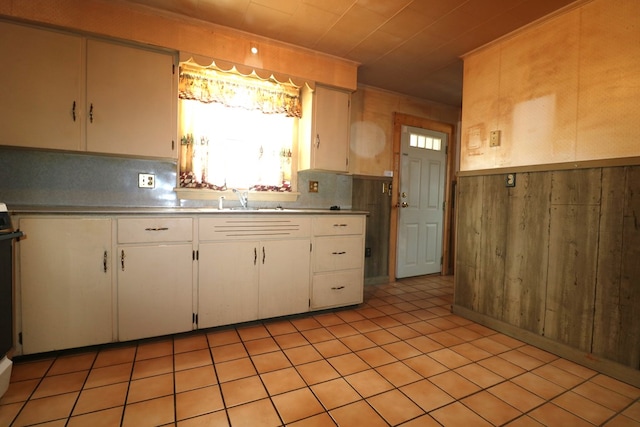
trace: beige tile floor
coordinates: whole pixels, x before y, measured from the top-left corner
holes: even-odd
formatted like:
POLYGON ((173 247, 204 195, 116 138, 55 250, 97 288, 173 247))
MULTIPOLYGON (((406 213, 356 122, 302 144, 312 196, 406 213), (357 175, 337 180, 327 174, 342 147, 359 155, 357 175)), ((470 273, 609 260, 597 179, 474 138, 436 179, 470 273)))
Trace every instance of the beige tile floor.
POLYGON ((450 313, 453 277, 429 276, 366 287, 365 303, 359 307, 255 323, 74 352, 15 363, 9 390, 0 401, 0 426, 187 426, 368 426, 550 426, 640 426, 640 390, 450 313))

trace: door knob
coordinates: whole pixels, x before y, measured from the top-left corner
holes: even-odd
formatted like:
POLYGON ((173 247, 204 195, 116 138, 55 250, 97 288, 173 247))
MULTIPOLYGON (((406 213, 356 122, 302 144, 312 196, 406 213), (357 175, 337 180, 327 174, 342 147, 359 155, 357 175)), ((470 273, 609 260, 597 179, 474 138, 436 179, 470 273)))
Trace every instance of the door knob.
POLYGON ((406 202, 402 202, 401 205, 402 208, 404 208, 408 207, 408 203, 406 202))
POLYGON ((401 195, 402 198, 407 198, 407 194, 406 192, 402 192, 401 195))

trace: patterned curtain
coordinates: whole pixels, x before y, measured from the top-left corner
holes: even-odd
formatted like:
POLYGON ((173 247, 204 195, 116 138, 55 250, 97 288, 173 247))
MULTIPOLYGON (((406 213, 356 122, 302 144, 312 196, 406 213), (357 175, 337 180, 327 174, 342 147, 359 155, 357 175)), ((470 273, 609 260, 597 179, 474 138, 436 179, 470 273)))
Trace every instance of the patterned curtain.
POLYGON ((196 100, 205 103, 217 102, 230 107, 240 107, 250 110, 258 110, 267 114, 285 114, 289 117, 301 117, 300 89, 292 84, 280 83, 251 76, 247 77, 239 74, 224 72, 208 68, 198 67, 187 64, 181 64, 179 78, 179 98, 184 99, 196 100))

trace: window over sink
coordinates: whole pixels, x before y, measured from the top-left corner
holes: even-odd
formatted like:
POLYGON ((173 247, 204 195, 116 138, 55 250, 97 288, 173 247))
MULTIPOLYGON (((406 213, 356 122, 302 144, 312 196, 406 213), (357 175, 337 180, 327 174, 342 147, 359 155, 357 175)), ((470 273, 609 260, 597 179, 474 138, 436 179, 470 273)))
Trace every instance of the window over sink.
POLYGON ((277 82, 275 78, 263 79, 254 74, 246 76, 236 72, 226 72, 217 68, 197 66, 191 63, 181 63, 179 79, 179 103, 181 148, 180 155, 180 189, 196 189, 204 191, 223 191, 233 188, 262 192, 290 193, 294 190, 291 183, 293 170, 294 140, 297 134, 298 119, 301 114, 299 88, 291 83, 277 82))

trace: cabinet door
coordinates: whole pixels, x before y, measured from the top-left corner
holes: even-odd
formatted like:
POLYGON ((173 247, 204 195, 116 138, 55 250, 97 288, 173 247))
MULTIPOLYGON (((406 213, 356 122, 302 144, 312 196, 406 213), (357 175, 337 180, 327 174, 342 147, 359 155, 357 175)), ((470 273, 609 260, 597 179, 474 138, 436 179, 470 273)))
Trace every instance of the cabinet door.
POLYGON ((0 107, 0 144, 18 146, 73 150, 81 150, 82 111, 81 86, 83 82, 81 64, 83 41, 80 37, 60 33, 55 31, 43 30, 21 25, 0 22, 0 55, 3 59, 3 64, 0 68, 0 80, 2 84, 0 107))
POLYGON ((309 307, 310 248, 310 240, 306 239, 294 240, 264 241, 259 253, 260 275, 259 300, 259 318, 266 318, 299 313, 308 311, 309 307))
POLYGON ((172 55, 96 40, 87 41, 87 150, 95 152, 162 157, 176 157, 177 150, 174 142, 176 125, 175 108, 177 104, 177 94, 173 94, 173 59, 172 55))
POLYGON ((251 241, 241 241, 237 242, 220 242, 204 243, 199 246, 198 326, 203 328, 254 320, 258 318, 258 255, 259 243, 251 241))
POLYGON ((313 169, 347 172, 348 167, 349 145, 350 97, 349 93, 320 86, 316 86, 314 117, 315 129, 313 145, 313 169))
POLYGON ((22 324, 23 354, 29 354, 112 342, 112 317, 111 220, 107 218, 22 218, 18 224, 26 236, 18 243, 19 257, 22 324))
POLYGON ((193 270, 192 243, 182 244, 138 246, 120 246, 117 253, 118 261, 118 339, 123 341, 183 332, 191 330, 193 325, 192 316, 193 270))

